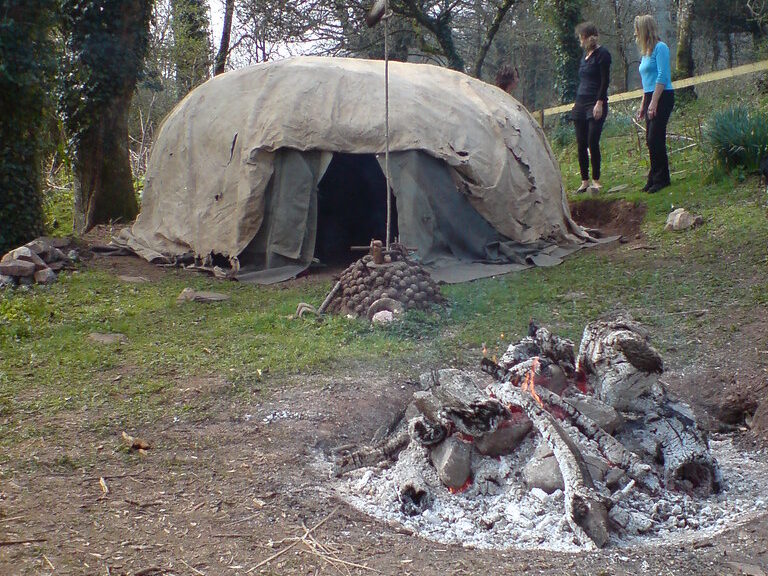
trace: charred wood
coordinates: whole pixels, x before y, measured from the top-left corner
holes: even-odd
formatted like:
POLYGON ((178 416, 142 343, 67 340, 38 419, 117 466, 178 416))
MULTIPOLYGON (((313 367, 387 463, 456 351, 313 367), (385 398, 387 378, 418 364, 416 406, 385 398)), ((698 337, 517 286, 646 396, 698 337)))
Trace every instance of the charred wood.
POLYGON ((490 391, 504 403, 509 403, 520 407, 532 421, 533 425, 554 452, 563 478, 565 499, 565 516, 574 533, 584 545, 593 544, 599 548, 603 547, 609 542, 608 514, 607 501, 597 492, 584 459, 575 443, 555 419, 540 406, 528 395, 507 382, 499 382, 489 385, 490 391))
MULTIPOLYGON (((600 449, 601 453, 611 465, 621 467, 628 475, 654 492, 660 489, 659 482, 653 473, 651 466, 644 463, 638 455, 627 449, 615 438, 603 430, 590 418, 582 413, 564 398, 542 387, 535 387, 536 391, 544 403, 559 409, 586 437, 596 442, 600 449)), ((501 382, 516 385, 516 375, 487 359, 482 359, 481 365, 482 370, 501 382)))

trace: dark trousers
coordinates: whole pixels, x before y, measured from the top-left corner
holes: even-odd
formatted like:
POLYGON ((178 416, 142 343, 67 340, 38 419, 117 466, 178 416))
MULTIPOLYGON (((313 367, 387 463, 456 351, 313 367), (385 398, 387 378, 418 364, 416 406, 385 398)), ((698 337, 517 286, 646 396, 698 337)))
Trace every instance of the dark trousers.
POLYGON ((646 141, 650 158, 650 168, 647 180, 647 185, 669 185, 670 179, 669 166, 666 143, 666 134, 668 122, 674 106, 675 97, 674 90, 664 90, 661 95, 657 107, 657 111, 654 119, 648 119, 647 111, 653 93, 646 93, 644 99, 643 110, 646 120, 646 141))
POLYGON ((574 120, 575 132, 577 143, 579 166, 582 180, 589 180, 589 164, 591 158, 591 163, 593 179, 599 180, 601 171, 601 156, 599 144, 600 137, 608 110, 606 105, 604 105, 604 113, 600 120, 595 120, 594 118, 574 120))

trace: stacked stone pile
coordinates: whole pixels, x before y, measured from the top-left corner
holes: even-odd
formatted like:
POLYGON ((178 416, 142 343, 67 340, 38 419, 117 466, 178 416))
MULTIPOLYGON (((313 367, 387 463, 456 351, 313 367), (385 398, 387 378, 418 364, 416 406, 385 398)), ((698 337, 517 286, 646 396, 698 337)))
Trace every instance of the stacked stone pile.
POLYGON ((388 261, 380 264, 375 263, 372 256, 366 255, 343 271, 340 277, 341 285, 327 307, 327 311, 361 316, 371 316, 378 311, 387 310, 395 311, 417 309, 427 309, 434 304, 442 304, 446 301, 440 293, 439 286, 419 264, 398 253, 394 252, 387 256, 388 261))
POLYGON ((0 260, 0 287, 37 284, 50 284, 55 282, 57 272, 72 262, 74 255, 74 251, 68 255, 59 248, 66 246, 67 242, 63 240, 41 237, 6 253, 0 260))

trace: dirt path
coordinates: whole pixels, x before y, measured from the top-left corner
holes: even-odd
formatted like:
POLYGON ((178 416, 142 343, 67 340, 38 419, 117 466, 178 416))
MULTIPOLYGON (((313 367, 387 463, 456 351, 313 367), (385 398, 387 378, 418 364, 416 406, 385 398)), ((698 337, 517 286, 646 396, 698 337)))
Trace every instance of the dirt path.
MULTIPOLYGON (((153 445, 145 454, 124 452, 117 434, 101 437, 71 421, 60 422, 67 448, 62 451, 43 446, 26 446, 20 457, 28 464, 3 481, 0 525, 5 543, 0 548, 0 574, 305 574, 366 573, 435 575, 508 573, 559 574, 765 574, 768 563, 768 517, 758 518, 696 545, 572 554, 524 551, 483 551, 434 543, 372 520, 337 499, 327 476, 316 466, 317 457, 329 448, 359 438, 367 438, 398 411, 414 391, 409 385, 370 376, 334 381, 288 384, 268 403, 220 403, 209 411, 217 417, 199 422, 160 421, 140 434, 153 445), (294 543, 294 547, 268 563, 258 565, 294 543), (25 545, 7 542, 27 539, 44 540, 25 545), (77 459, 90 463, 85 469, 76 466, 77 459)), ((197 382, 214 398, 216 380, 197 382)))

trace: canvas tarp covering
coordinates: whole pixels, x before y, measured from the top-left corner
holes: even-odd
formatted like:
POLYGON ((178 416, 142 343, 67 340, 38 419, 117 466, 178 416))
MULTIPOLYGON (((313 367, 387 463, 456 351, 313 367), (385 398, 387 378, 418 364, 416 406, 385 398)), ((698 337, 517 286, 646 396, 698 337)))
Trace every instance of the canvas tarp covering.
MULTIPOLYGON (((300 266, 313 249, 316 202, 313 192, 334 152, 381 155, 384 151, 384 62, 353 59, 304 57, 253 66, 218 76, 192 91, 167 117, 153 147, 146 175, 142 211, 133 227, 122 234, 119 241, 149 259, 192 253, 201 256, 220 254, 236 260, 247 247, 252 256, 262 247, 262 266, 270 269, 300 266), (283 237, 287 229, 303 227, 301 240, 283 237)), ((464 261, 506 262, 512 267, 557 261, 560 256, 589 238, 570 218, 557 163, 540 128, 523 106, 500 89, 454 71, 429 65, 392 62, 390 66, 390 137, 392 186, 398 198, 399 219, 418 219, 420 215, 400 207, 428 205, 440 223, 427 241, 432 248, 442 245, 441 234, 460 239, 447 254, 464 261), (460 244, 478 247, 478 238, 462 240, 468 218, 478 218, 488 227, 479 233, 485 241, 493 236, 487 228, 500 236, 483 244, 484 257, 465 261, 460 244), (436 200, 443 190, 459 191, 453 200, 473 209, 473 217, 453 213, 436 200), (431 158, 446 188, 419 174, 415 167, 427 166, 431 158), (420 197, 427 189, 434 199, 420 197)), ((410 233, 408 226, 400 228, 401 236, 410 233)))

